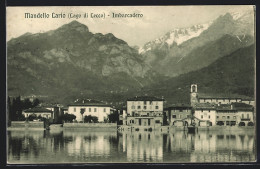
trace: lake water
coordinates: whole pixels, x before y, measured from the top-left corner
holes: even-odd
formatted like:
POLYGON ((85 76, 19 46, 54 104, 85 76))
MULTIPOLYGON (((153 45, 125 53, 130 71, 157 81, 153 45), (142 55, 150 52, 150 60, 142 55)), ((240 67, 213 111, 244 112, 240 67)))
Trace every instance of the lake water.
POLYGON ((22 131, 8 131, 7 142, 8 163, 38 164, 43 163, 96 163, 103 162, 107 163, 114 162, 128 162, 133 163, 137 162, 160 163, 187 163, 191 162, 195 163, 212 162, 252 162, 256 160, 255 141, 255 136, 254 131, 212 132, 206 131, 200 131, 194 134, 190 134, 183 131, 179 131, 172 133, 150 132, 129 132, 125 133, 111 132, 68 131, 22 131))

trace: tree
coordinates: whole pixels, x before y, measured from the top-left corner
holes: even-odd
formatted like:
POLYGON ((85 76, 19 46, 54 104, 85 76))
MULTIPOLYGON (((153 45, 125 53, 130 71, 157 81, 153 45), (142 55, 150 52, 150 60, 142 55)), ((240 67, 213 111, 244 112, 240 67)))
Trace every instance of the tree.
POLYGON ((67 114, 62 115, 61 118, 64 122, 72 122, 75 118, 76 120, 76 116, 75 115, 66 113, 67 114))
POLYGON ((39 105, 40 103, 39 99, 37 98, 33 100, 33 107, 35 107, 39 105))
POLYGON ((37 117, 35 114, 30 114, 32 115, 29 115, 27 119, 29 120, 27 121, 32 121, 38 118, 37 117))
POLYGON ((84 123, 83 115, 85 111, 86 110, 82 108, 80 111, 80 112, 82 116, 82 120, 84 123))
POLYGON ((91 122, 92 118, 92 116, 90 115, 88 115, 84 117, 84 122, 89 123, 91 122))
POLYGON ((114 123, 119 121, 119 115, 116 111, 108 115, 108 118, 109 122, 113 122, 114 123))
POLYGON ((12 109, 11 100, 9 96, 8 97, 8 111, 7 109, 8 117, 7 115, 8 119, 8 125, 9 127, 12 117, 12 109))
POLYGON ((14 109, 13 112, 15 116, 14 115, 14 120, 16 120, 23 119, 22 114, 22 104, 21 97, 19 96, 15 98, 13 104, 14 108, 13 106, 14 109))
POLYGON ((98 117, 94 116, 92 116, 92 120, 94 123, 98 123, 98 117))
POLYGON ((98 123, 98 117, 89 115, 88 115, 84 117, 84 122, 89 123, 93 122, 94 123, 98 123))
POLYGON ((28 109, 33 107, 33 103, 27 98, 23 101, 22 106, 23 109, 28 109))

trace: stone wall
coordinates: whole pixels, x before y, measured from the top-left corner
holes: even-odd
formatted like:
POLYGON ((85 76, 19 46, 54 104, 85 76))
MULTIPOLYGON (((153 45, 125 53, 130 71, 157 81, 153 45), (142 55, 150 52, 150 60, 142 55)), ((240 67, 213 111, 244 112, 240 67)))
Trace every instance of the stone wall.
POLYGON ((11 128, 40 128, 44 129, 44 122, 42 121, 37 122, 29 121, 31 122, 21 121, 12 121, 11 124, 11 128))
POLYGON ((115 130, 116 132, 117 128, 117 124, 115 123, 64 123, 63 125, 63 129, 78 129, 76 130, 80 129, 95 130, 106 131, 115 130))

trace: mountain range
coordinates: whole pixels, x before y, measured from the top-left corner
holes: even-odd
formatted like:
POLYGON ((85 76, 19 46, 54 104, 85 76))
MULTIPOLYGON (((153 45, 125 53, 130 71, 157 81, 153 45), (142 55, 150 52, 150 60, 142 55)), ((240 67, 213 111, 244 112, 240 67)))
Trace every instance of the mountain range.
POLYGON ((49 98, 45 101, 67 103, 80 97, 97 99, 109 102, 123 102, 126 98, 139 94, 144 94, 160 96, 164 96, 174 103, 178 97, 180 101, 187 102, 187 96, 182 94, 192 82, 200 84, 201 90, 210 91, 223 92, 253 97, 254 93, 253 82, 250 75, 254 76, 254 47, 254 28, 250 20, 251 13, 239 14, 231 14, 227 13, 213 21, 206 24, 195 25, 189 28, 176 28, 163 36, 153 41, 146 43, 142 48, 131 47, 123 40, 116 38, 112 33, 104 34, 90 32, 87 26, 76 21, 66 24, 55 30, 35 34, 27 33, 19 37, 11 39, 7 44, 7 65, 8 95, 11 96, 43 95, 49 98), (224 78, 217 79, 219 71, 217 67, 222 68, 226 73, 224 78), (247 64, 243 64, 247 60, 251 61, 247 64), (242 79, 246 79, 249 83, 245 83, 242 79), (237 79, 230 80, 229 76, 237 79), (234 71, 237 69, 243 72, 234 71), (233 62, 229 59, 233 57, 233 62), (242 61, 239 63, 235 60, 242 61))
POLYGON ((181 28, 175 29, 167 33, 163 36, 153 41, 147 43, 139 49, 140 54, 143 56, 146 63, 150 64, 153 69, 159 73, 171 77, 173 77, 208 66, 210 64, 220 57, 230 54, 239 48, 251 45, 254 41, 254 27, 253 12, 246 12, 239 15, 237 13, 232 15, 228 13, 219 17, 215 20, 208 23, 193 26, 189 28, 181 28))

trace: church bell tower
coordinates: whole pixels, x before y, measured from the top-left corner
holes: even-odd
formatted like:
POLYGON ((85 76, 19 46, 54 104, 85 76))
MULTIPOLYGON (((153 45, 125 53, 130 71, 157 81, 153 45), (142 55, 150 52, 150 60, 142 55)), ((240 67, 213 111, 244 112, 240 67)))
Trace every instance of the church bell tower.
POLYGON ((191 86, 190 101, 191 106, 194 106, 197 102, 198 104, 198 95, 197 88, 197 84, 192 84, 191 86))

